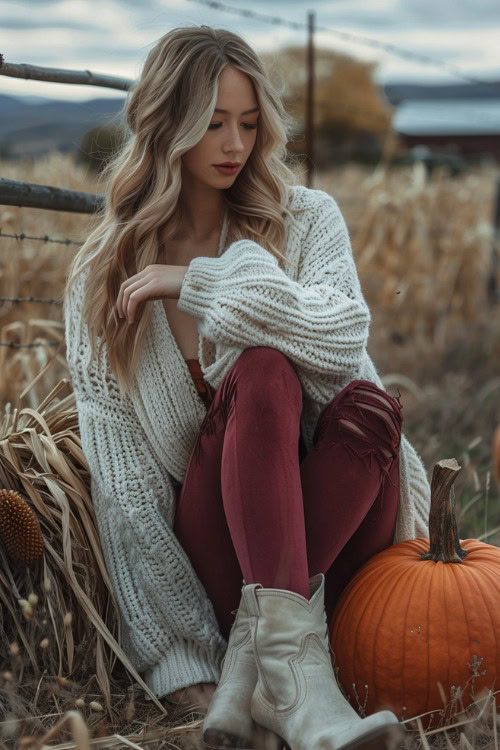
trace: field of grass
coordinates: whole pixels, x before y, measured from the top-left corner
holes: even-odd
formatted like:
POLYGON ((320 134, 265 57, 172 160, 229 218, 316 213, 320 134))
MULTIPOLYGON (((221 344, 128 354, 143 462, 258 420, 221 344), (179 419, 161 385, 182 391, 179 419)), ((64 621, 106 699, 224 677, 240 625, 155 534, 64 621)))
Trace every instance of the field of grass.
MULTIPOLYGON (((0 345, 0 488, 23 490, 43 518, 46 537, 45 559, 38 581, 29 569, 7 558, 0 542, 0 641, 0 731, 0 747, 71 747, 78 736, 78 747, 199 747, 200 718, 196 713, 164 714, 127 675, 99 628, 104 628, 117 639, 117 624, 103 577, 95 572, 102 564, 89 541, 96 541, 86 465, 78 446, 78 427, 65 358, 60 304, 0 301, 0 343, 23 344, 23 348, 0 345), (50 738, 41 739, 64 715, 63 726, 50 738), (68 563, 68 544, 74 548, 68 563), (88 601, 95 608, 89 616, 88 601)), ((454 486, 460 539, 475 538, 500 547, 499 487, 493 473, 492 438, 500 419, 500 306, 487 296, 493 253, 500 252, 492 231, 492 209, 498 175, 494 169, 474 169, 453 180, 441 171, 429 176, 421 166, 392 171, 349 166, 316 175, 314 186, 336 197, 348 224, 362 289, 372 312, 369 352, 389 393, 400 391, 403 408, 403 430, 423 459, 430 476, 437 460, 454 457, 463 468, 454 486)), ((91 216, 0 205, 0 233, 16 237, 0 236, 0 294, 4 297, 60 298, 69 260, 89 229, 91 216), (55 243, 29 237, 69 240, 76 244, 55 243)), ((1 177, 92 192, 101 191, 95 177, 65 155, 53 154, 34 164, 0 163, 1 177)), ((481 719, 462 726, 453 747, 498 747, 491 706, 481 719), (489 716, 491 727, 482 724, 489 716)), ((443 732, 429 736, 409 731, 405 748, 450 746, 443 732)))

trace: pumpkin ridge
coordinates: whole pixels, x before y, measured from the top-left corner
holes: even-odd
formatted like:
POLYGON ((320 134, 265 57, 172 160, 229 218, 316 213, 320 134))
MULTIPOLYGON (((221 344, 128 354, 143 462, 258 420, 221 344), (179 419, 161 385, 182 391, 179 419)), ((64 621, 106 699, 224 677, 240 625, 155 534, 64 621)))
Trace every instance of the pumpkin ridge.
MULTIPOLYGON (((498 570, 492 565, 490 565, 488 560, 488 563, 484 562, 486 563, 481 567, 481 572, 485 571, 487 574, 492 576, 491 580, 496 587, 498 591, 500 598, 500 579, 498 575, 498 570)), ((499 557, 500 559, 500 552, 499 557)))
MULTIPOLYGON (((480 548, 476 548, 476 550, 472 550, 469 548, 471 555, 475 554, 476 555, 473 559, 475 563, 476 568, 478 563, 490 566, 492 557, 492 550, 499 550, 500 548, 483 543, 481 543, 486 545, 480 548)), ((500 554, 500 552, 496 552, 493 554, 500 554)), ((496 566, 496 562, 492 565, 496 566)))
MULTIPOLYGON (((465 639, 465 644, 471 644, 472 640, 472 636, 469 609, 463 595, 463 590, 464 578, 468 576, 468 572, 465 572, 465 560, 460 566, 456 563, 442 563, 447 566, 443 569, 445 574, 446 590, 448 590, 452 581, 454 585, 454 593, 450 604, 450 608, 457 622, 466 624, 464 633, 465 639), (462 616, 459 616, 456 610, 458 600, 460 600, 462 608, 462 616)), ((447 639, 448 651, 448 685, 452 684, 450 675, 450 671, 452 666, 449 645, 450 641, 447 639)), ((467 645, 463 645, 463 652, 467 651, 467 645)), ((453 660, 457 661, 456 653, 453 660)), ((469 570, 472 570, 469 564, 469 570)))
MULTIPOLYGON (((430 634, 430 617, 431 595, 432 587, 430 584, 432 580, 435 569, 434 567, 430 570, 429 577, 430 579, 427 584, 427 604, 426 608, 427 612, 427 636, 426 640, 427 650, 427 667, 426 672, 429 676, 431 670, 431 666, 430 643, 431 639, 430 634)), ((426 703, 428 702, 430 690, 430 679, 427 677, 426 684, 426 703)), ((418 572, 414 579, 418 580, 418 572)), ((427 575, 428 566, 426 571, 424 568, 423 570, 427 575)))
MULTIPOLYGON (((440 567, 441 569, 441 591, 443 592, 444 602, 444 611, 446 612, 451 611, 451 601, 448 605, 448 599, 450 598, 450 594, 445 584, 447 568, 445 567, 445 563, 441 563, 440 567)), ((445 617, 446 627, 446 642, 447 664, 447 684, 451 685, 451 669, 452 665, 450 647, 450 639, 449 635, 450 631, 449 626, 448 617, 445 617)))
MULTIPOLYGON (((422 601, 426 590, 429 598, 430 596, 429 573, 429 565, 421 564, 427 561, 421 561, 415 549, 416 559, 415 557, 405 566, 409 573, 411 587, 405 587, 405 591, 406 595, 404 609, 405 614, 404 621, 404 627, 401 632, 402 637, 403 657, 401 666, 401 670, 403 689, 402 705, 407 705, 407 699, 409 696, 406 691, 405 686, 409 684, 410 690, 415 687, 411 680, 416 678, 411 674, 409 679, 406 678, 407 666, 407 660, 409 656, 413 651, 413 642, 409 642, 410 627, 408 623, 408 618, 410 615, 410 605, 412 601, 422 601)), ((429 668, 430 659, 429 656, 429 620, 427 619, 426 635, 427 655, 427 668, 429 668)), ((398 601, 398 607, 403 606, 401 597, 398 601)), ((426 688, 429 692, 429 683, 427 679, 426 684, 426 688)), ((428 619, 429 613, 428 604, 426 608, 428 619)))
MULTIPOLYGON (((459 570, 452 568, 451 573, 453 574, 460 596, 463 605, 464 615, 464 619, 466 619, 467 625, 468 642, 471 643, 473 639, 469 627, 469 618, 467 618, 467 608, 464 602, 462 588, 463 581, 459 580, 461 575, 463 577, 469 573, 462 573, 461 569, 459 570)), ((470 573, 469 577, 473 579, 476 587, 476 591, 481 591, 481 596, 486 609, 487 607, 487 600, 482 591, 482 568, 481 570, 481 574, 479 575, 476 567, 469 566, 470 573)), ((490 616, 490 621, 493 622, 489 611, 488 609, 488 613, 490 616)))
MULTIPOLYGON (((362 579, 358 579, 353 583, 361 569, 356 573, 348 584, 349 588, 347 596, 343 595, 345 601, 342 607, 344 616, 348 616, 347 610, 349 601, 358 599, 365 592, 369 590, 370 594, 367 598, 366 606, 379 595, 380 590, 384 588, 386 581, 392 582, 391 590, 384 591, 384 605, 381 609, 381 616, 379 622, 383 619, 385 606, 392 596, 395 588, 400 584, 401 578, 407 575, 413 575, 413 567, 416 561, 412 560, 400 560, 398 576, 394 576, 394 569, 384 565, 383 568, 384 576, 380 576, 381 570, 378 560, 371 561, 363 573, 362 579), (370 582, 374 577, 377 588, 370 588, 370 582)), ((351 629, 355 629, 355 636, 351 645, 353 646, 350 656, 352 661, 355 657, 357 646, 357 636, 363 629, 361 624, 366 611, 365 606, 361 614, 356 610, 357 619, 356 623, 349 623, 351 629)), ((378 666, 372 656, 372 670, 366 682, 376 688, 374 681, 376 677, 378 666)), ((343 629, 342 621, 335 621, 335 628, 343 629)), ((406 644, 406 623, 405 629, 402 633, 404 643, 406 644)), ((403 676, 405 671, 402 669, 398 671, 403 676)), ((403 692, 403 686, 400 682, 400 688, 403 692)), ((374 637, 374 644, 378 641, 374 637)))
MULTIPOLYGON (((427 666, 425 672, 427 676, 425 687, 426 691, 425 698, 425 702, 428 703, 429 699, 431 681, 429 679, 433 666, 431 662, 431 638, 430 611, 432 599, 434 573, 437 571, 435 562, 432 569, 428 569, 424 571, 426 575, 427 603, 425 608, 427 615, 427 638, 426 636, 427 666)), ((414 577, 417 578, 418 574, 414 577)))
MULTIPOLYGON (((353 648, 352 649, 353 652, 350 657, 354 660, 356 658, 357 648, 357 643, 358 637, 361 633, 361 629, 359 625, 363 618, 366 610, 370 603, 369 597, 365 600, 362 614, 358 618, 354 639, 352 639, 352 644, 353 648)), ((357 582, 357 586, 361 585, 357 582)))
MULTIPOLYGON (((387 575, 391 577, 393 584, 391 590, 387 592, 382 610, 383 615, 388 601, 391 601, 395 589, 399 588, 401 579, 411 571, 411 563, 405 564, 406 560, 401 566, 401 574, 397 578, 394 574, 394 569, 387 571, 387 575)), ((404 659, 406 652, 406 647, 403 650, 403 658, 400 671, 400 688, 404 698, 404 659)), ((402 634, 404 644, 406 641, 406 620, 402 634)), ((374 649, 375 647, 375 638, 374 640, 374 649)), ((404 699, 403 704, 404 706, 404 699)))
MULTIPOLYGON (((488 604, 490 598, 487 594, 486 597, 483 592, 483 586, 485 585, 484 578, 485 567, 481 569, 482 575, 476 575, 477 569, 474 572, 479 583, 478 587, 481 593, 485 608, 487 610, 491 626, 492 633, 494 629, 494 619, 490 608, 488 604)), ((492 640, 487 643, 485 648, 486 654, 492 653, 492 645, 495 650, 495 659, 494 663, 497 664, 499 660, 497 642, 497 638, 492 638, 492 640)), ((498 584, 498 575, 496 578, 492 576, 493 582, 498 584)), ((480 647, 484 648, 486 644, 482 643, 480 647)), ((500 585, 498 585, 499 593, 500 595, 500 585)), ((488 656, 484 656, 485 661, 488 656)), ((488 570, 488 576, 490 571, 488 570)))
MULTIPOLYGON (((377 681, 377 670, 375 662, 375 648, 374 644, 377 640, 377 636, 384 613, 384 606, 380 606, 380 613, 376 627, 373 642, 370 664, 370 673, 367 677, 367 685, 374 684, 375 689, 380 689, 374 683, 377 681)), ((379 576, 371 597, 368 597, 368 603, 373 602, 377 604, 380 599, 379 594, 382 585, 382 581, 379 574, 379 576)), ((375 571, 379 572, 378 566, 375 566, 375 571)), ((384 600, 384 604, 387 600, 387 594, 384 600)))
MULTIPOLYGON (((467 643, 469 644, 468 649, 470 653, 472 650, 472 643, 478 640, 476 638, 472 638, 473 634, 470 629, 470 616, 464 603, 463 604, 464 618, 463 618, 466 624, 467 632, 467 643)), ((452 568, 452 572, 457 585, 457 589, 459 590, 461 600, 463 601, 462 587, 460 585, 459 577, 459 572, 452 568)), ((477 589, 481 590, 481 584, 480 580, 481 576, 476 575, 476 570, 472 569, 472 577, 476 579, 475 584, 477 589)), ((490 623, 493 625, 491 614, 487 605, 486 598, 481 594, 483 601, 484 607, 487 611, 490 619, 490 623)), ((469 698, 471 698, 471 687, 469 683, 470 678, 465 682, 469 687, 469 698)), ((473 610, 477 613, 477 602, 473 610)), ((478 623, 478 631, 480 631, 480 620, 478 623)), ((477 656, 482 657, 478 653, 477 656)))
MULTIPOLYGON (((357 578, 358 570, 348 583, 342 592, 337 603, 336 607, 332 616, 332 621, 336 622, 335 613, 338 607, 339 603, 345 599, 350 599, 355 593, 361 584, 357 578)), ((351 640, 351 651, 350 655, 351 662, 355 658, 356 648, 356 642, 359 631, 360 633, 359 622, 360 618, 358 617, 357 623, 349 622, 349 628, 355 627, 355 636, 352 643, 351 640)), ((348 613, 347 608, 343 609, 343 616, 348 618, 348 613)), ((351 687, 344 686, 346 690, 350 689, 351 687)))

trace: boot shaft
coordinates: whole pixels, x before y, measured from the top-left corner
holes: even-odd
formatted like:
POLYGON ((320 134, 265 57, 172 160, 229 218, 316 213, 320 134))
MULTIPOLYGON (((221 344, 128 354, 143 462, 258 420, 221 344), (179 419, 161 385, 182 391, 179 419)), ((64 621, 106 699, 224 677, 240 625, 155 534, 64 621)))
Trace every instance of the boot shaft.
POLYGON ((263 697, 277 708, 283 710, 295 704, 300 695, 305 695, 305 681, 319 673, 323 674, 332 670, 329 644, 327 619, 324 607, 324 574, 319 574, 310 580, 311 595, 309 600, 294 592, 278 589, 264 588, 259 584, 247 585, 242 589, 248 612, 255 660, 259 668, 259 689, 263 697), (281 688, 276 691, 277 684, 281 688))
POLYGON ((282 589, 268 588, 263 588, 261 584, 245 584, 242 589, 242 600, 245 604, 245 613, 251 624, 257 625, 256 630, 259 638, 265 638, 267 647, 279 646, 281 653, 288 647, 295 652, 298 639, 309 633, 315 633, 321 641, 328 647, 328 633, 327 618, 324 606, 324 575, 320 573, 310 579, 310 596, 309 600, 294 592, 282 589))

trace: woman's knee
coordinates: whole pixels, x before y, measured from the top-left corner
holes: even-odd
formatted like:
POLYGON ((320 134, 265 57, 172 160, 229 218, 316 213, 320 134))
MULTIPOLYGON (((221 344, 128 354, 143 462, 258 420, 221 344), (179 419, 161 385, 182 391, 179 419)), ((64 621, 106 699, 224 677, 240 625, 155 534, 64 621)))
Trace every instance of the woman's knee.
POLYGON ((265 399, 271 391, 276 391, 285 398, 300 402, 300 410, 302 406, 302 388, 296 371, 289 359, 284 353, 273 347, 258 346, 245 349, 239 357, 234 366, 238 381, 243 380, 246 388, 251 388, 254 399, 262 395, 265 399))
POLYGON ((317 438, 324 437, 329 429, 328 424, 336 425, 335 429, 340 428, 344 434, 348 433, 361 439, 362 442, 369 443, 373 441, 387 458, 397 453, 401 437, 402 417, 401 411, 402 407, 398 397, 391 396, 370 381, 358 380, 352 382, 330 402, 322 414, 317 431, 317 438))
POLYGON ((369 381, 356 381, 350 391, 352 398, 345 400, 342 405, 343 417, 338 420, 347 428, 366 437, 368 431, 364 428, 373 425, 373 417, 368 417, 367 411, 377 415, 376 419, 379 425, 384 425, 393 448, 399 445, 401 434, 402 420, 401 405, 398 397, 393 397, 369 381))

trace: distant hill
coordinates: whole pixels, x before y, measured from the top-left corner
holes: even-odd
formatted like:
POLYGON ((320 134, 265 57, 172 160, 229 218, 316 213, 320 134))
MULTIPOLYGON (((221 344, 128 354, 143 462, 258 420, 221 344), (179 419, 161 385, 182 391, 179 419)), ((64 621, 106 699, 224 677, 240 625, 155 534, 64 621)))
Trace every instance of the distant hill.
POLYGON ((83 134, 89 129, 100 124, 119 123, 120 114, 124 101, 124 97, 90 99, 82 102, 46 99, 39 97, 22 97, 0 94, 0 152, 12 157, 29 156, 38 157, 50 150, 59 150, 65 152, 77 151, 83 134))
MULTIPOLYGON (((0 154, 14 158, 25 156, 38 157, 49 151, 77 152, 83 133, 99 124, 118 123, 126 96, 118 96, 110 98, 94 98, 81 102, 54 100, 37 96, 16 96, 0 94, 0 154)), ((405 109, 407 103, 425 101, 427 107, 432 102, 477 100, 477 104, 486 100, 497 100, 500 104, 500 80, 497 86, 484 84, 418 84, 401 82, 385 84, 382 88, 389 102, 396 107, 401 104, 401 110, 405 109)))

